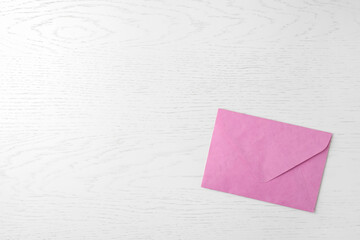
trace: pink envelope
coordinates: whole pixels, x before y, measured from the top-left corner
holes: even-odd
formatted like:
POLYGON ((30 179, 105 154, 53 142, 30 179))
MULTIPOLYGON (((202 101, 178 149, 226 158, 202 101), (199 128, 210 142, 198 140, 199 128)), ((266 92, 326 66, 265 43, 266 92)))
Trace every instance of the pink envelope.
POLYGON ((202 183, 202 187, 247 197, 298 209, 307 211, 314 212, 317 200, 332 134, 330 133, 289 124, 221 109, 219 108, 216 120, 205 170, 202 183))

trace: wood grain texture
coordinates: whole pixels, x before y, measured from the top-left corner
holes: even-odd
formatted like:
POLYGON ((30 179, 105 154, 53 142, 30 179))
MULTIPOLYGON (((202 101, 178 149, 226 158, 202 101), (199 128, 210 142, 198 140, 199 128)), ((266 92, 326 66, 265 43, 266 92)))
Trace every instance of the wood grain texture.
POLYGON ((0 240, 55 240, 181 239, 359 239, 360 228, 360 1, 340 0, 230 0, 226 1, 124 0, 0 0, 0 240), (313 214, 241 197, 200 188, 216 112, 219 107, 322 130, 334 133, 316 212, 313 214))

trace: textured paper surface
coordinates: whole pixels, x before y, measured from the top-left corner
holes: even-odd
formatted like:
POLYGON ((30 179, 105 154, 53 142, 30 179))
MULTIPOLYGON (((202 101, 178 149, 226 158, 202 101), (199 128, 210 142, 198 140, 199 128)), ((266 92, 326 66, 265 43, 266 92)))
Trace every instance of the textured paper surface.
POLYGON ((316 130, 235 112, 219 109, 216 120, 205 170, 202 183, 202 187, 247 197, 307 211, 313 212, 315 208, 332 135, 331 133, 316 130))

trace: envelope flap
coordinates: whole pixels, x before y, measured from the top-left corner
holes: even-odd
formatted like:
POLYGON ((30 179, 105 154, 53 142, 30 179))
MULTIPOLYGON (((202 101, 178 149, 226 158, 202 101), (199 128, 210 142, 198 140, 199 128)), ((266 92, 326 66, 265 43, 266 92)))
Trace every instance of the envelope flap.
POLYGON ((255 178, 259 181, 265 182, 269 181, 286 172, 323 151, 329 144, 332 134, 325 132, 271 120, 230 111, 222 109, 219 109, 216 123, 223 133, 226 134, 244 159, 249 165, 255 178))

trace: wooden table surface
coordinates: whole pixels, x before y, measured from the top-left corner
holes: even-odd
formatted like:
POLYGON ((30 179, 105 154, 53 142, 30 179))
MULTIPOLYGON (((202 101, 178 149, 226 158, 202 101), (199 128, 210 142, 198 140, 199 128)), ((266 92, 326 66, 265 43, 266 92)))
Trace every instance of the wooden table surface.
POLYGON ((222 0, 181 0, 1 0, 0 5, 0 240, 42 240, 195 239, 359 239, 360 227, 360 0, 222 0), (218 107, 334 133, 316 211, 310 213, 242 197, 204 189, 200 187, 216 113, 218 107))

